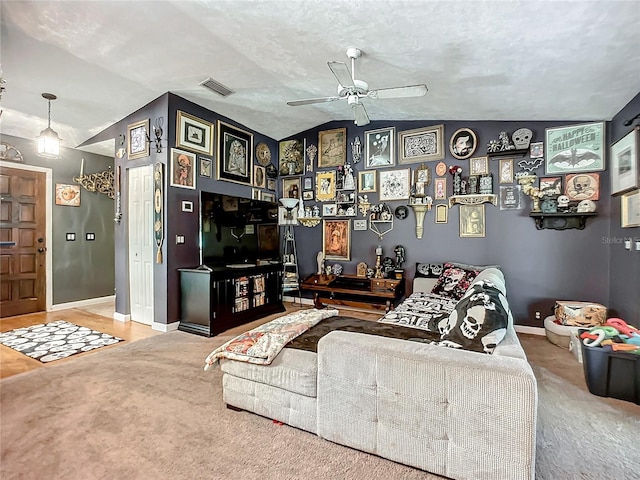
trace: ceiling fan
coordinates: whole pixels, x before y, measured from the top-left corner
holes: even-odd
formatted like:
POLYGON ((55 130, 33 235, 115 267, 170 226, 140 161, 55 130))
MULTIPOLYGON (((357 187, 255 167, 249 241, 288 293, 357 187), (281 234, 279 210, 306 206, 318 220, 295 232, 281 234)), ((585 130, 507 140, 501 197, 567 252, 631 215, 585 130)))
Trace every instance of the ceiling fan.
POLYGON ((360 100, 364 98, 379 99, 417 97, 427 94, 427 86, 423 84, 370 90, 367 82, 355 78, 355 60, 362 55, 362 50, 351 46, 346 51, 347 56, 351 59, 351 72, 344 62, 328 62, 329 67, 338 81, 338 95, 334 96, 299 100, 286 102, 291 106, 297 106, 329 102, 345 99, 353 110, 356 125, 361 126, 369 124, 370 120, 364 106, 360 100))

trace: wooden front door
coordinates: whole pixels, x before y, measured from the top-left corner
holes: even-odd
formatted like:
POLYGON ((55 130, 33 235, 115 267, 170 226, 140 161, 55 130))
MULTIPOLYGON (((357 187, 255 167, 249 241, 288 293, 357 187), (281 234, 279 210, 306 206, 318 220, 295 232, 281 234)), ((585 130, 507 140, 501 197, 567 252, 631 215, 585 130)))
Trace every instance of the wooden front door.
POLYGON ((42 311, 46 308, 46 174, 34 171, 9 168, 1 168, 0 173, 0 243, 0 317, 5 317, 42 311))

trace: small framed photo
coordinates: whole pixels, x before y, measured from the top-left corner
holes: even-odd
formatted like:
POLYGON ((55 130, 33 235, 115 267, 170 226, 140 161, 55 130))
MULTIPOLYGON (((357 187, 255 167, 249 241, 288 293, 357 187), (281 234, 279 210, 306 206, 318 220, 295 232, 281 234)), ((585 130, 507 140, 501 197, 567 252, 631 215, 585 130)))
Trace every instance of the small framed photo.
POLYGON ((297 178, 282 178, 282 196, 288 198, 300 198, 301 185, 300 178, 296 177, 297 178))
POLYGON ((484 157, 475 157, 470 159, 470 175, 481 175, 489 173, 488 162, 488 157, 484 157))
POLYGON ((353 221, 353 230, 356 231, 366 231, 368 227, 367 226, 367 220, 365 219, 356 219, 354 220, 353 221))
POLYGON ((519 189, 519 186, 515 185, 504 185, 499 187, 499 194, 500 210, 521 210, 523 207, 522 196, 519 189))
POLYGON ((304 186, 303 184, 304 190, 313 190, 313 179, 310 177, 305 177, 304 180, 304 186))
POLYGON ((76 207, 80 206, 80 185, 62 184, 56 184, 55 189, 55 204, 63 206, 72 206, 76 207))
POLYGON ((599 200, 600 182, 600 174, 596 173, 582 173, 580 174, 567 174, 565 177, 565 186, 564 193, 568 196, 570 200, 599 200))
POLYGON ((276 198, 274 193, 262 191, 260 200, 274 203, 276 202, 276 198))
POLYGON ((359 172, 359 180, 358 178, 359 192, 362 193, 372 193, 377 191, 376 186, 376 170, 371 170, 369 171, 363 171, 359 172))
POLYGON ((258 165, 254 165, 254 186, 257 188, 266 188, 266 171, 264 166, 258 165))
POLYGON ((446 224, 448 221, 448 206, 445 204, 437 204, 435 207, 435 223, 440 224, 446 224))
POLYGON ((636 127, 619 140, 612 144, 611 149, 610 171, 611 185, 611 194, 616 195, 640 187, 640 163, 639 159, 640 137, 640 127, 636 127))
POLYGON ((544 157, 545 165, 545 174, 550 175, 585 172, 602 171, 605 167, 605 122, 596 122, 545 129, 545 139, 544 143, 545 153, 544 157))
POLYGON ((217 179, 237 183, 248 185, 252 185, 253 145, 253 134, 237 128, 225 123, 218 121, 218 166, 217 179))
POLYGON ((313 201, 314 199, 314 193, 311 189, 310 191, 303 191, 302 195, 302 199, 306 201, 313 201))
POLYGON ((278 225, 282 226, 291 225, 295 226, 299 225, 298 214, 298 209, 294 208, 288 212, 284 206, 278 205, 278 225))
POLYGON ((251 191, 251 199, 254 200, 260 200, 261 198, 261 192, 260 190, 256 188, 252 188, 251 191))
POLYGON ((478 205, 460 205, 460 237, 485 237, 485 208, 483 203, 478 205))
POLYGON ((318 168, 325 168, 334 167, 345 164, 346 160, 346 147, 347 139, 346 128, 341 128, 337 129, 329 130, 319 132, 318 149, 318 168))
POLYGON ((177 187, 191 189, 195 189, 195 172, 196 154, 173 148, 171 150, 171 176, 170 185, 177 187))
POLYGON ((212 160, 200 157, 199 159, 200 163, 199 176, 208 178, 212 178, 212 160))
POLYGON ((410 168, 397 170, 383 171, 379 172, 379 201, 401 200, 405 200, 409 199, 410 189, 409 190, 410 180, 410 168))
POLYGON ((267 178, 266 182, 267 188, 267 189, 271 191, 275 191, 277 187, 277 184, 275 179, 273 178, 267 178))
POLYGON ((213 144, 214 124, 200 119, 183 111, 178 110, 177 114, 176 137, 176 147, 185 149, 207 155, 213 155, 213 144))
POLYGON ((302 140, 287 140, 279 142, 279 172, 281 176, 294 175, 302 175, 304 172, 304 148, 302 140))
POLYGON ((398 146, 399 150, 398 163, 403 164, 425 161, 443 160, 445 158, 444 147, 444 125, 435 125, 433 126, 399 132, 399 139, 398 146))
POLYGON ((544 142, 535 142, 530 144, 530 157, 533 158, 539 158, 544 156, 544 142))
POLYGON ((510 184, 514 182, 514 166, 513 159, 501 159, 499 165, 500 170, 499 173, 499 184, 510 184))
POLYGON ((373 130, 365 132, 365 168, 387 167, 395 165, 395 127, 388 127, 381 129, 373 130))
POLYGON ((446 187, 446 177, 441 178, 435 178, 434 183, 434 196, 435 200, 444 200, 447 198, 446 187))
POLYGON ((336 216, 337 214, 337 204, 333 203, 329 204, 323 204, 322 207, 322 213, 323 217, 330 216, 336 216))
POLYGON ((465 159, 471 157, 477 148, 477 138, 475 133, 469 128, 460 128, 454 132, 454 133, 451 137, 449 146, 451 155, 457 159, 465 159))
POLYGON ((563 193, 562 184, 562 176, 554 176, 552 177, 541 177, 539 181, 539 187, 541 195, 558 196, 563 193))
POLYGON ((193 212, 193 202, 191 201, 182 201, 181 206, 181 210, 184 212, 189 212, 189 213, 193 212))
POLYGON ((129 125, 127 127, 127 143, 128 159, 131 160, 149 156, 150 152, 150 143, 149 138, 150 120, 146 119, 129 125))
POLYGON ((640 227, 640 190, 636 190, 631 192, 626 193, 621 196, 621 228, 636 227, 640 227))
POLYGON ((323 251, 325 259, 334 260, 343 260, 350 261, 351 233, 351 220, 323 220, 323 251))
POLYGON ((431 169, 425 164, 423 164, 414 170, 414 182, 416 185, 420 183, 424 185, 425 187, 431 185, 431 169))
POLYGON ((334 171, 316 172, 316 200, 320 202, 331 201, 335 199, 336 193, 336 172, 334 171))

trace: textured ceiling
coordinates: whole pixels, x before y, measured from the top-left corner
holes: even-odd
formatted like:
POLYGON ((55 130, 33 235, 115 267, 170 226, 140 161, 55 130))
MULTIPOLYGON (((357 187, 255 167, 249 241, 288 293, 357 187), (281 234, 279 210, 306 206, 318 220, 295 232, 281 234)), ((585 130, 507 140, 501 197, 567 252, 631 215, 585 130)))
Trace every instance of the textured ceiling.
MULTIPOLYGON (((52 125, 69 148, 76 146, 169 90, 277 140, 329 121, 352 118, 346 101, 294 107, 286 105, 286 101, 335 95, 337 83, 326 61, 348 61, 344 51, 351 45, 364 50, 356 65, 357 78, 368 81, 370 89, 425 83, 430 88, 426 96, 415 99, 364 99, 371 120, 608 120, 640 91, 640 3, 636 1, 314 1, 36 1, 1 1, 1 69, 6 89, 2 97, 2 133, 33 139, 46 125, 47 105, 40 93, 51 92, 59 97, 52 105, 52 125), (209 76, 237 92, 225 99, 198 86, 209 76)), ((101 151, 112 156, 112 145, 101 151)))

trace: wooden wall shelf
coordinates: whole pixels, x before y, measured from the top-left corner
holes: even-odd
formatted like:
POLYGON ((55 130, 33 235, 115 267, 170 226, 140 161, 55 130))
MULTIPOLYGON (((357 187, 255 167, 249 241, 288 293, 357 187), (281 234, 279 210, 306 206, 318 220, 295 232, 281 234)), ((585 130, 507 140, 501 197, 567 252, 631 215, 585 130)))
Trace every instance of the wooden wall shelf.
POLYGON ((533 212, 528 215, 535 220, 536 227, 538 230, 545 229, 566 230, 564 229, 577 229, 581 230, 585 228, 587 218, 593 217, 597 216, 597 212, 583 213, 553 213, 533 212))
POLYGON ((496 152, 487 152, 486 156, 490 158, 507 158, 512 157, 517 158, 526 156, 529 152, 529 148, 525 149, 515 149, 496 152))
POLYGON ((490 203, 497 207, 497 198, 498 198, 496 194, 469 194, 465 195, 453 195, 449 197, 449 207, 452 208, 455 204, 468 205, 476 205, 484 203, 490 203))

